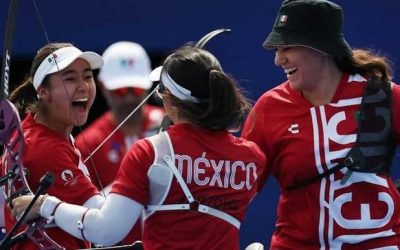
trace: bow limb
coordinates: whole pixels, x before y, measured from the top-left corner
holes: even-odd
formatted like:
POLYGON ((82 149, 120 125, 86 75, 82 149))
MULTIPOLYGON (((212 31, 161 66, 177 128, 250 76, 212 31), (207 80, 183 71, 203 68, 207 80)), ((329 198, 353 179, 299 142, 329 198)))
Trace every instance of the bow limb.
POLYGON ((211 39, 219 34, 226 32, 230 32, 231 30, 232 29, 220 28, 222 29, 217 29, 210 32, 205 35, 201 38, 199 40, 194 46, 196 48, 203 48, 211 39))
MULTIPOLYGON (((0 100, 4 100, 8 97, 9 81, 10 76, 11 56, 12 41, 13 41, 15 23, 17 15, 18 5, 18 0, 11 0, 10 3, 6 27, 6 31, 4 41, 4 45, 2 63, 2 67, 0 87, 0 100)), ((3 109, 1 109, 0 118, 3 121, 0 121, 0 129, 5 130, 4 115, 3 109)), ((4 185, 8 178, 0 178, 0 185, 4 185)), ((0 140, 3 144, 5 140, 2 137, 0 140)))
POLYGON ((1 80, 0 89, 1 99, 7 98, 9 91, 9 80, 10 72, 11 52, 12 44, 13 40, 14 30, 18 7, 18 0, 11 0, 9 8, 5 35, 4 44, 3 54, 2 67, 1 80))

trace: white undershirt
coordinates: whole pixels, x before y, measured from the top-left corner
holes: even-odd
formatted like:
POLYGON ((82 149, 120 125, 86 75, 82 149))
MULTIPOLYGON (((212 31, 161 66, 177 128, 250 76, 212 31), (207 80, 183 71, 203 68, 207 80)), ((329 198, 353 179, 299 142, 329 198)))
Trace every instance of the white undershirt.
MULTIPOLYGON (((99 245, 110 246, 116 244, 125 238, 141 215, 143 209, 143 205, 131 199, 119 194, 111 193, 107 198, 101 208, 90 208, 85 215, 83 223, 83 230, 84 236, 87 240, 99 245)), ((54 217, 54 221, 56 225, 65 231, 80 239, 83 239, 81 231, 78 226, 85 212, 88 208, 72 204, 62 203, 57 208, 54 217)), ((41 207, 40 212, 41 216, 48 219, 51 218, 51 214, 60 200, 51 196, 46 199, 41 207)), ((86 201, 84 205, 90 202, 97 205, 88 207, 97 207, 100 203, 95 196, 86 201), (96 199, 91 201, 92 198, 96 199)))

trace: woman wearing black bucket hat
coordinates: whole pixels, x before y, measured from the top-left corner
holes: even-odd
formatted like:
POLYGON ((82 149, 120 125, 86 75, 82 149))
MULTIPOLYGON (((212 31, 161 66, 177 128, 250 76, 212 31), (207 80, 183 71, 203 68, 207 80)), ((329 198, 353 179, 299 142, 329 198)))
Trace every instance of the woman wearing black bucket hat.
POLYGON ((342 28, 343 17, 341 7, 329 1, 313 0, 285 0, 281 6, 273 28, 263 45, 268 49, 275 49, 275 64, 283 69, 288 81, 266 92, 257 102, 245 125, 243 136, 257 143, 267 156, 267 167, 282 188, 278 208, 277 230, 272 237, 271 249, 370 249, 374 248, 396 249, 400 244, 400 197, 390 176, 390 167, 396 145, 400 143, 400 87, 391 81, 391 71, 388 60, 365 50, 352 50, 343 37, 342 28))

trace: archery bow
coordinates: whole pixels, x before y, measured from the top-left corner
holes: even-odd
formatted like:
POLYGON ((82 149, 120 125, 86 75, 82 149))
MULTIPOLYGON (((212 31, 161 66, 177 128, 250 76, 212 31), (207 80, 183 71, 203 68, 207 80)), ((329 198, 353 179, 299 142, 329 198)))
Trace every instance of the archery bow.
MULTIPOLYGON (((0 113, 0 142, 3 146, 2 170, 4 175, 0 180, 0 185, 8 184, 5 190, 7 201, 9 202, 15 197, 23 194, 32 193, 25 178, 22 162, 22 157, 25 144, 20 124, 19 114, 13 104, 6 100, 9 93, 10 65, 11 61, 11 51, 13 39, 13 35, 18 7, 18 0, 11 0, 8 13, 4 46, 3 53, 1 82, 0 87, 1 92, 0 113)), ((37 220, 31 224, 21 233, 13 239, 18 239, 28 237, 39 246, 43 245, 42 249, 61 249, 44 231, 45 220, 37 220), (49 243, 44 245, 43 241, 49 243)), ((13 234, 7 234, 1 243, 0 247, 3 249, 11 238, 13 234)))
POLYGON ((203 48, 211 39, 219 34, 226 32, 230 32, 232 30, 230 29, 221 28, 210 32, 203 36, 194 46, 196 48, 203 48))
MULTIPOLYGON (((24 138, 20 124, 20 119, 17 111, 13 104, 6 100, 8 95, 10 71, 11 51, 16 15, 17 15, 18 0, 11 0, 7 22, 7 29, 3 54, 2 74, 1 83, 1 94, 0 125, 0 130, 1 136, 0 141, 3 145, 4 149, 2 160, 2 168, 3 176, 0 180, 1 185, 8 183, 5 189, 6 201, 10 203, 14 197, 26 194, 33 194, 26 179, 22 162, 25 144, 24 138)), ((59 245, 46 234, 44 229, 47 223, 45 219, 39 219, 28 224, 24 231, 13 237, 13 234, 19 225, 20 220, 16 223, 0 244, 1 249, 7 248, 19 241, 28 238, 41 249, 64 249, 59 245)), ((39 14, 34 0, 33 0, 33 5, 39 14)), ((47 35, 44 29, 47 42, 49 42, 47 35)), ((38 14, 38 16, 42 25, 42 20, 38 14)))

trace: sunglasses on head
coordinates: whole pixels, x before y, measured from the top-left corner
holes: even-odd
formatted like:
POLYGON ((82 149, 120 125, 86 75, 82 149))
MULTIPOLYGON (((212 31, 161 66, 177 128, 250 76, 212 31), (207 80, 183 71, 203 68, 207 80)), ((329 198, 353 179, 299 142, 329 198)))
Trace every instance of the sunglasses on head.
POLYGON ((145 89, 133 87, 123 87, 125 88, 120 88, 110 91, 114 94, 121 97, 122 96, 124 96, 129 93, 135 96, 140 96, 144 94, 145 93, 145 89))

